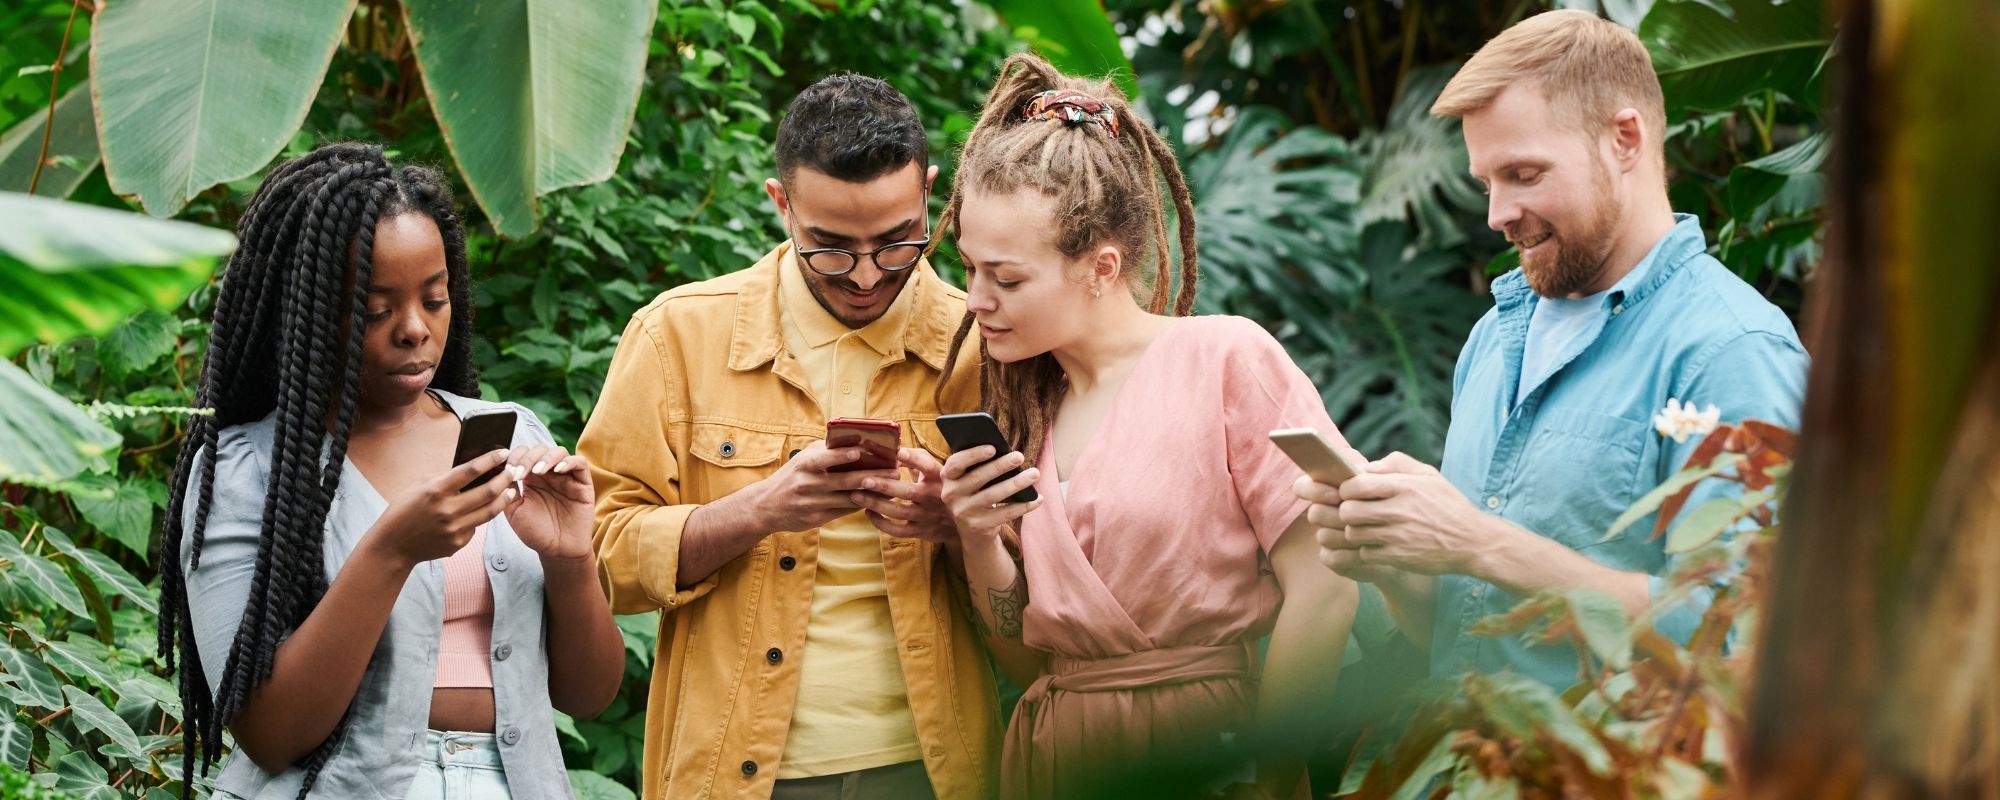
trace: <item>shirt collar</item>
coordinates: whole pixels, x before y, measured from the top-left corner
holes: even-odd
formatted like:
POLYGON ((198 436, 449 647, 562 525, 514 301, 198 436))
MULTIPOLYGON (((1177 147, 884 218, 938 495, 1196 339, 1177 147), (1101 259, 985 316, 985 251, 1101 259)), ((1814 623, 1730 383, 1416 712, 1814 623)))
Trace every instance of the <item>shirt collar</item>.
MULTIPOLYGON (((1706 240, 1697 215, 1683 213, 1674 213, 1675 224, 1631 270, 1603 295, 1606 307, 1639 302, 1669 278, 1691 258, 1706 252, 1706 240)), ((1505 306, 1528 303, 1534 296, 1521 269, 1517 268, 1492 283, 1492 291, 1498 305, 1505 306)))
POLYGON ((852 329, 829 313, 813 295, 803 274, 795 250, 787 249, 779 259, 780 308, 785 319, 795 325, 808 345, 815 348, 822 347, 852 333, 857 333, 864 343, 881 355, 891 355, 899 352, 910 317, 919 276, 913 273, 900 289, 883 315, 859 329, 852 329))

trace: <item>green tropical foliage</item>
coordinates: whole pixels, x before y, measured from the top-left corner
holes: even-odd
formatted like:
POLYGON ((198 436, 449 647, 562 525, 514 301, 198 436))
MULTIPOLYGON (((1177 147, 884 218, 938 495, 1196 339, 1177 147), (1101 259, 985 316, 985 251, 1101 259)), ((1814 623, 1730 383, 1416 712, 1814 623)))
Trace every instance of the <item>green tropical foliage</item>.
MULTIPOLYGON (((1494 270, 1508 265, 1504 243, 1488 230, 1455 123, 1425 113, 1459 60, 1534 4, 1296 0, 1280 2, 869 0, 677 0, 490 4, 491 18, 467 25, 465 4, 358 0, 336 3, 199 1, 218 27, 172 18, 162 0, 103 2, 71 23, 69 0, 25 0, 0 11, 0 187, 0 274, 0 452, 0 795, 22 781, 53 797, 165 796, 180 791, 177 697, 153 649, 155 530, 206 339, 214 289, 207 281, 247 196, 269 164, 337 138, 387 141, 398 159, 449 165, 468 209, 483 393, 527 404, 567 443, 582 430, 625 319, 661 290, 746 267, 783 237, 762 191, 777 115, 800 87, 841 68, 889 78, 917 104, 948 187, 954 155, 1002 57, 1030 43, 1073 72, 1120 74, 1180 151, 1196 196, 1207 312, 1244 314, 1268 325, 1315 381, 1348 439, 1370 455, 1399 449, 1433 460, 1443 444, 1453 362, 1494 270), (198 229, 133 218, 130 198, 198 229), (73 198, 77 206, 23 197, 39 161, 41 196, 73 198), (52 99, 57 113, 46 158, 40 148, 52 99)), ((1764 0, 1564 0, 1584 3, 1641 32, 1668 82, 1675 206, 1702 214, 1719 258, 1790 308, 1816 255, 1826 138, 1818 129, 1820 73, 1832 47, 1814 2, 1767 8, 1764 0)), ((646 614, 619 619, 629 657, 620 698, 598 719, 558 721, 578 796, 625 798, 636 788, 656 621, 646 614)), ((1467 696, 1553 707, 1499 684, 1467 696)), ((1393 686, 1355 682, 1356 691, 1391 695, 1393 686)))

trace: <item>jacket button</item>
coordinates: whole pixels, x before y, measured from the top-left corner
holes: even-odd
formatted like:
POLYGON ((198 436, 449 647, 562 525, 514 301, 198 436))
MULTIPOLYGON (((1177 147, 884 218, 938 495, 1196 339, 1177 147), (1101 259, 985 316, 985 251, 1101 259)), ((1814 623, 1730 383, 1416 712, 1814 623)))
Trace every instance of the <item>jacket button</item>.
POLYGON ((758 770, 758 765, 753 761, 747 760, 742 763, 741 768, 742 774, 746 777, 754 776, 758 770))
POLYGON ((518 743, 522 735, 517 727, 508 726, 502 733, 500 738, 503 743, 509 745, 514 745, 518 743))
POLYGON ((787 555, 780 558, 779 565, 782 570, 789 571, 794 570, 797 564, 796 559, 792 556, 787 555))
POLYGON ((719 448, 719 453, 722 458, 731 458, 735 454, 737 449, 733 442, 729 441, 724 441, 719 448))
POLYGON ((767 650, 766 657, 768 663, 772 665, 777 665, 782 663, 783 659, 783 654, 781 649, 774 647, 767 650))
POLYGON ((492 560, 492 568, 496 571, 505 572, 509 567, 509 560, 504 556, 495 555, 492 560))
POLYGON ((788 459, 792 458, 796 458, 802 451, 801 449, 795 449, 789 450, 788 459))
POLYGON ((503 661, 507 659, 511 656, 512 650, 511 644, 503 644, 495 649, 494 655, 495 661, 503 661))

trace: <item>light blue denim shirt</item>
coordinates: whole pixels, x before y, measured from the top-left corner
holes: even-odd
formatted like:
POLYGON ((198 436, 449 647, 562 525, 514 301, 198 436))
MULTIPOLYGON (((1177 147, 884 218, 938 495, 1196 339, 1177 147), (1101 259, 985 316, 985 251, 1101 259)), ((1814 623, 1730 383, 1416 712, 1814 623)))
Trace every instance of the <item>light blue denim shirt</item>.
MULTIPOLYGON (((1725 423, 1754 418, 1796 429, 1808 358, 1785 314, 1707 253, 1697 218, 1679 213, 1674 227, 1628 275, 1602 296, 1597 320, 1558 354, 1553 372, 1539 384, 1518 393, 1527 327, 1538 299, 1517 269, 1494 282, 1495 306, 1475 326, 1457 362, 1450 423, 1441 472, 1477 506, 1615 569, 1652 574, 1654 595, 1661 594, 1669 564, 1663 540, 1651 540, 1652 516, 1604 542, 1612 521, 1645 493, 1682 468, 1699 439, 1678 443, 1655 432, 1652 420, 1671 398, 1719 409, 1725 423)), ((1441 578, 1430 659, 1435 676, 1512 669, 1558 688, 1577 682, 1577 654, 1567 645, 1528 646, 1517 638, 1471 637, 1465 629, 1482 618, 1507 611, 1521 599, 1485 581, 1457 574, 1441 578)), ((1704 591, 1655 620, 1665 634, 1684 642, 1698 624, 1709 594, 1704 591)), ((1711 480, 1704 487, 1731 487, 1711 480)))
MULTIPOLYGON (((428 712, 436 675, 443 611, 442 559, 418 565, 406 580, 351 703, 345 735, 317 777, 311 797, 388 800, 404 797, 427 750, 428 712)), ((559 747, 548 690, 543 573, 537 554, 522 543, 502 515, 491 521, 485 541, 486 570, 494 600, 491 660, 495 710, 495 738, 514 798, 566 798, 572 796, 559 747)), ((231 644, 242 619, 255 566, 267 489, 274 423, 269 416, 256 422, 228 427, 218 433, 215 487, 198 570, 187 572, 188 600, 201 663, 212 693, 219 685, 231 644)), ((327 516, 323 559, 329 583, 388 505, 350 461, 344 464, 338 489, 327 516)), ((267 772, 239 751, 230 754, 215 782, 218 797, 292 799, 298 795, 303 769, 267 772)), ((518 414, 514 445, 553 445, 552 437, 528 409, 437 392, 460 417, 489 408, 510 408, 518 414)), ((189 536, 180 556, 186 565, 193 541, 189 536)), ((191 527, 197 504, 189 502, 187 522, 191 527)))

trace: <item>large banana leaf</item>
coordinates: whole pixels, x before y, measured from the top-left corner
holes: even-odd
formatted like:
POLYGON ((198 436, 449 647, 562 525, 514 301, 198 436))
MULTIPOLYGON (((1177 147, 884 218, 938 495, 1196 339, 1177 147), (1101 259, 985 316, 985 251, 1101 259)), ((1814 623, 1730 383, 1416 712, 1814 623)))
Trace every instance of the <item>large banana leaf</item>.
POLYGON ((104 162, 112 189, 136 198, 148 212, 161 217, 173 215, 197 193, 213 185, 247 176, 266 166, 299 128, 328 68, 356 0, 121 0, 99 4, 92 35, 92 68, 104 162))
MULTIPOLYGON (((88 86, 78 86, 63 96, 55 105, 55 125, 49 136, 48 163, 43 170, 34 194, 47 197, 67 197, 100 162, 94 113, 88 86)), ((39 112, 24 119, 0 137, 0 191, 27 192, 34 175, 37 160, 41 155, 47 116, 39 112)))
POLYGON ((154 220, 132 213, 0 191, 0 253, 0 354, 12 354, 33 341, 54 342, 81 334, 100 334, 142 308, 171 309, 212 274, 218 258, 233 250, 235 238, 226 232, 185 223, 154 220))
POLYGON ((103 469, 121 443, 120 437, 74 404, 41 384, 12 362, 0 358, 0 482, 50 485, 71 478, 87 469, 103 469))
POLYGON ((1038 53, 1063 72, 1074 75, 1098 77, 1110 75, 1130 99, 1140 96, 1135 73, 1106 12, 1098 0, 989 0, 989 4, 1016 33, 1033 44, 1038 53))
POLYGON ((1814 78, 1832 42, 1824 28, 1818 1, 1727 0, 1661 0, 1650 9, 1637 31, 1650 52, 1670 109, 1728 110, 1749 96, 1773 89, 1808 107, 1816 107, 1819 99, 1814 78))
POLYGON ((503 235, 520 238, 535 229, 538 195, 561 188, 604 180, 614 172, 636 109, 657 4, 648 0, 405 0, 403 5, 425 85, 446 140, 475 198, 503 235))

